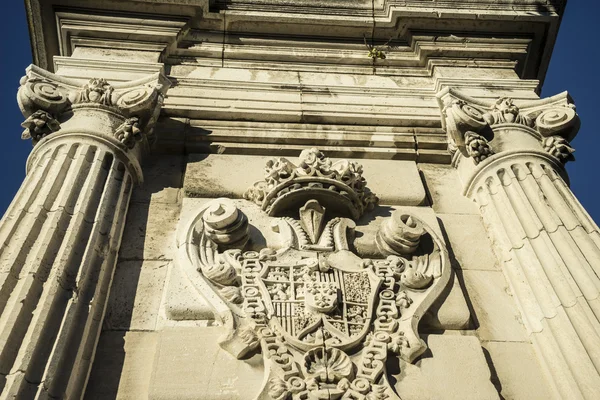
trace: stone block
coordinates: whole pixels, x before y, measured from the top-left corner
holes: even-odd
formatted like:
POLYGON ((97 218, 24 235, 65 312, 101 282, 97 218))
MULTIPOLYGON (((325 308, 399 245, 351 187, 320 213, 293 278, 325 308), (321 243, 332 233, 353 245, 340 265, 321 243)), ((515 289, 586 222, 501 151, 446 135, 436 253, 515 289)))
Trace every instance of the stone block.
POLYGON ((187 118, 160 117, 154 129, 154 135, 156 139, 152 149, 152 154, 163 154, 170 153, 180 155, 184 153, 185 147, 186 136, 189 131, 189 122, 187 118))
POLYGON ((479 211, 474 203, 462 194, 462 183, 459 178, 457 173, 451 166, 419 163, 418 166, 424 178, 426 189, 431 200, 433 209, 438 213, 457 214, 475 214, 479 215, 479 211))
POLYGON ((451 247, 452 252, 456 261, 455 267, 460 269, 489 270, 498 271, 499 269, 496 257, 492 250, 490 240, 489 240, 480 216, 476 215, 452 214, 436 214, 440 219, 451 247))
POLYGON ((213 310, 192 285, 179 266, 176 264, 171 268, 165 301, 165 309, 166 317, 172 320, 180 321, 187 320, 210 320, 214 319, 213 310))
POLYGON ((169 261, 122 261, 117 264, 104 323, 105 329, 146 330, 155 330, 165 282, 169 265, 169 261))
POLYGON ((168 260, 173 259, 173 253, 175 242, 175 231, 177 222, 179 218, 180 206, 176 204, 162 203, 153 201, 149 203, 132 203, 128 211, 127 220, 120 249, 119 256, 120 260, 168 260))
POLYGON ((103 331, 100 337, 84 400, 103 400, 107 399, 130 400, 147 399, 158 334, 153 332, 103 331))
POLYGON ((184 160, 184 156, 166 155, 154 155, 151 159, 147 160, 143 167, 144 179, 144 183, 133 190, 131 201, 146 203, 150 202, 167 203, 173 204, 178 202, 178 195, 183 182, 184 160))
POLYGON ((405 400, 455 400, 486 400, 499 399, 498 394, 490 379, 491 375, 478 339, 472 336, 444 335, 428 335, 424 337, 428 347, 427 352, 413 365, 402 365, 402 376, 398 377, 395 387, 400 397, 405 400))
POLYGON ((509 400, 543 400, 552 398, 549 388, 550 386, 547 382, 535 353, 533 346, 529 343, 505 342, 488 342, 483 345, 488 351, 495 374, 496 384, 503 398, 509 400))
POLYGON ((466 270, 462 271, 456 271, 458 278, 463 280, 466 290, 466 295, 472 306, 475 314, 474 319, 477 326, 477 332, 481 340, 510 341, 522 342, 528 340, 514 299, 508 292, 507 282, 502 272, 475 270, 466 270))
POLYGON ((262 356, 258 354, 246 360, 239 360, 220 348, 217 342, 218 338, 225 332, 223 327, 212 327, 210 328, 167 328, 160 332, 154 367, 149 392, 149 399, 154 400, 190 399, 197 400, 207 399, 218 400, 252 399, 256 397, 260 389, 264 374, 262 356))
POLYGON ((265 162, 269 157, 236 155, 202 154, 190 154, 188 158, 184 181, 184 194, 188 197, 219 197, 242 198, 245 191, 255 182, 263 179, 265 162))
MULTIPOLYGON (((256 182, 264 178, 264 170, 265 164, 270 157, 242 155, 208 154, 193 154, 188 157, 188 162, 184 182, 184 194, 189 197, 219 197, 242 198, 245 191, 256 182)), ((415 163, 411 161, 395 161, 364 159, 356 160, 363 165, 363 175, 367 180, 369 188, 380 197, 380 204, 403 205, 420 205, 424 203, 426 198, 424 186, 421 180, 415 163)), ((291 162, 295 162, 297 157, 287 157, 291 162)))

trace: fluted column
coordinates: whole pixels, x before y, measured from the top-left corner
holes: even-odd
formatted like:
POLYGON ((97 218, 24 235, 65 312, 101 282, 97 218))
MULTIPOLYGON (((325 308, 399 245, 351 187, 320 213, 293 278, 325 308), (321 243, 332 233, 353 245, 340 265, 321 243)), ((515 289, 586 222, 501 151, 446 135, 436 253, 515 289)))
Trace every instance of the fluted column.
POLYGON ((30 66, 19 91, 18 100, 26 118, 23 138, 32 138, 35 145, 28 161, 26 178, 0 223, 0 399, 17 399, 81 398, 87 381, 102 323, 133 186, 142 181, 140 158, 148 145, 148 137, 160 108, 165 80, 157 75, 141 81, 112 86, 103 80, 93 80, 84 86, 30 66))
POLYGON ((597 399, 600 392, 600 237, 598 228, 569 189, 563 164, 572 158, 572 149, 568 143, 578 129, 577 116, 566 95, 524 104, 519 108, 509 99, 500 99, 494 104, 486 104, 447 90, 439 95, 448 133, 455 152, 453 162, 464 184, 464 195, 477 202, 487 231, 518 305, 525 325, 557 399, 597 399))

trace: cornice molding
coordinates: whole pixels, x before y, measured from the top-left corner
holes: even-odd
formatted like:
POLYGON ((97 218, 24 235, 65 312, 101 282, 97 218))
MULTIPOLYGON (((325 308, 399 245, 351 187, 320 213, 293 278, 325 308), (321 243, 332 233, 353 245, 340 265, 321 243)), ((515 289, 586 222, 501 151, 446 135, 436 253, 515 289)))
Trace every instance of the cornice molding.
MULTIPOLYGON (((564 1, 543 2, 528 0, 505 1, 452 1, 436 2, 416 0, 410 1, 385 0, 376 2, 314 1, 293 2, 285 1, 228 1, 226 11, 220 2, 177 0, 113 1, 71 0, 57 1, 26 0, 36 63, 47 69, 52 67, 52 56, 67 55, 77 46, 107 46, 106 42, 147 52, 147 42, 166 47, 160 52, 163 56, 171 54, 188 26, 194 29, 202 29, 208 32, 225 32, 229 35, 250 34, 268 35, 283 32, 291 37, 306 37, 306 31, 317 37, 332 36, 340 38, 379 40, 387 41, 391 37, 409 41, 414 32, 439 30, 449 35, 467 32, 473 36, 496 38, 504 36, 525 38, 531 42, 508 58, 519 63, 524 78, 543 78, 560 19, 564 1), (56 5, 58 12, 58 22, 48 20, 51 14, 53 19, 56 5), (140 13, 150 11, 154 14, 140 17, 140 13)), ((493 49, 491 45, 477 46, 476 40, 469 40, 470 46, 478 47, 478 51, 493 49)))
POLYGON ((55 13, 56 22, 59 32, 59 40, 60 56, 70 56, 77 46, 88 47, 118 49, 159 53, 158 57, 164 56, 177 45, 178 40, 184 35, 186 30, 187 18, 183 18, 137 14, 103 13, 92 10, 72 10, 62 11, 58 9, 55 13))

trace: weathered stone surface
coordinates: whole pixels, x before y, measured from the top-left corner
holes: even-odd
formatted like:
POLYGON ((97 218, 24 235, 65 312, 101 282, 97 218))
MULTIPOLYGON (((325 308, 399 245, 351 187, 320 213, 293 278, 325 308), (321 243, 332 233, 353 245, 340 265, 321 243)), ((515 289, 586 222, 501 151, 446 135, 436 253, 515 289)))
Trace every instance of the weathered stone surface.
POLYGON ((159 336, 151 382, 149 388, 149 399, 153 400, 190 399, 215 399, 229 400, 254 398, 258 393, 263 377, 262 357, 257 356, 244 360, 237 360, 221 348, 217 342, 218 338, 225 333, 223 328, 213 327, 200 329, 196 328, 165 328, 159 336))
MULTIPOLYGON (((194 154, 189 156, 185 175, 184 186, 185 195, 189 197, 224 197, 241 198, 251 185, 264 178, 264 166, 269 157, 238 155, 194 154), (233 173, 233 171, 245 171, 242 173, 233 173)), ((356 161, 363 165, 364 175, 368 182, 369 187, 380 199, 380 204, 403 205, 421 205, 425 200, 425 191, 414 162, 406 161, 390 161, 362 159, 356 161)), ((296 161, 296 157, 288 157, 292 162, 296 161)), ((334 163, 337 159, 331 158, 334 163)))
POLYGON ((477 207, 472 201, 464 197, 462 193, 462 184, 456 172, 452 167, 448 166, 429 164, 418 164, 419 169, 423 175, 425 182, 426 189, 432 203, 431 205, 434 210, 439 213, 454 214, 479 214, 477 207))
POLYGON ((114 276, 110 297, 104 322, 104 329, 113 330, 142 330, 151 331, 156 329, 157 319, 169 266, 169 261, 148 261, 120 261, 117 265, 114 276))
POLYGON ((493 341, 484 343, 484 347, 489 353, 493 369, 495 370, 496 385, 503 398, 514 400, 542 400, 552 398, 552 391, 549 386, 540 364, 536 357, 533 346, 529 343, 503 342, 497 342, 493 341))
POLYGON ((428 343, 429 351, 418 361, 416 366, 412 365, 404 366, 401 379, 395 388, 402 399, 412 400, 457 399, 488 400, 499 399, 498 393, 490 380, 491 375, 478 339, 473 336, 435 335, 428 335, 423 338, 428 343), (448 364, 461 365, 448 374, 448 364))
POLYGON ((214 319, 214 313, 207 303, 192 285, 188 278, 184 276, 178 265, 174 265, 170 271, 168 287, 166 290, 165 303, 165 312, 167 318, 175 321, 194 320, 210 320, 214 319))
POLYGON ((134 189, 132 196, 132 202, 148 203, 150 202, 176 204, 179 200, 180 189, 183 187, 183 173, 185 168, 184 157, 180 155, 153 155, 144 163, 144 184, 134 189))
POLYGON ((94 363, 86 390, 84 400, 102 400, 107 399, 134 400, 147 398, 157 349, 158 333, 148 332, 104 331, 100 337, 94 363))
MULTIPOLYGON (((243 0, 200 2, 195 0, 97 1, 26 0, 35 59, 18 97, 25 115, 24 134, 37 144, 29 160, 27 180, 0 227, 0 398, 79 398, 94 359, 86 399, 290 399, 291 384, 310 384, 310 397, 335 398, 335 390, 366 384, 370 397, 396 399, 395 394, 354 378, 375 365, 359 360, 360 353, 387 360, 389 380, 403 400, 571 398, 595 400, 600 387, 599 284, 600 242, 597 229, 560 178, 579 119, 567 93, 540 101, 538 97, 565 2, 524 0, 389 1, 243 0), (258 205, 241 199, 248 187, 264 178, 265 160, 284 156, 295 162, 300 151, 316 146, 332 159, 349 158, 363 165, 338 164, 336 179, 352 189, 335 192, 328 167, 309 171, 291 187, 270 188, 289 218, 275 226, 258 205), (350 348, 295 348, 255 326, 265 319, 290 318, 284 331, 311 321, 317 311, 335 317, 333 335, 363 326, 360 345, 350 348), (389 215, 404 210, 425 224, 434 240, 408 236, 389 215), (336 220, 327 228, 320 223, 324 207, 331 212, 344 203, 358 223, 353 235, 345 236, 352 220, 336 220), (363 175, 381 205, 348 199, 363 175), (290 354, 298 363, 299 375, 283 374, 278 365, 290 354), (227 207, 214 207, 212 215, 198 215, 207 201, 227 196, 227 207), (277 261, 270 280, 261 287, 258 267, 277 261), (451 271, 445 249, 455 258, 455 277, 446 288, 451 271), (289 201, 298 191, 317 198, 289 201), (495 163, 508 152, 515 165, 495 163), (266 315, 260 306, 262 300, 274 303, 266 315), (418 328, 429 348, 423 355, 418 328), (285 269, 293 272, 286 288, 285 269), (95 351, 102 320, 105 328, 95 351), (327 388, 317 396, 315 385, 327 388)), ((322 328, 296 339, 310 343, 325 340, 322 328)), ((286 168, 271 175, 272 181, 286 184, 286 168)), ((268 210, 272 198, 254 200, 268 210)))
POLYGON ((447 214, 437 213, 451 247, 452 252, 457 263, 456 268, 472 270, 486 270, 499 271, 498 262, 496 258, 479 215, 451 214, 447 214))
POLYGON ((475 312, 473 316, 477 325, 477 331, 481 340, 512 341, 524 342, 528 340, 522 321, 502 272, 497 271, 465 270, 456 272, 459 278, 463 280, 469 301, 475 312))
POLYGON ((124 233, 119 258, 123 260, 169 260, 174 258, 173 252, 175 241, 174 237, 177 222, 179 218, 179 204, 156 202, 152 201, 151 203, 133 203, 129 210, 127 217, 127 224, 124 233))

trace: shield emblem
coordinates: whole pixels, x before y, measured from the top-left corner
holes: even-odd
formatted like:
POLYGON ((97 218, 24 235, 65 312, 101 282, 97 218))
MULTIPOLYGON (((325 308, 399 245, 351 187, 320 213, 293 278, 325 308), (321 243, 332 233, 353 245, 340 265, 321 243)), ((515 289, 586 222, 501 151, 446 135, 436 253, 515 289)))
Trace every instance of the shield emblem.
POLYGON ((325 344, 342 349, 348 348, 361 341, 368 332, 372 319, 375 300, 381 281, 373 272, 371 268, 363 268, 364 261, 350 253, 340 263, 335 256, 326 259, 319 254, 313 252, 313 256, 294 261, 287 255, 284 261, 274 260, 265 262, 260 278, 266 296, 269 319, 272 324, 276 324, 290 342, 300 348, 308 349, 325 344))

